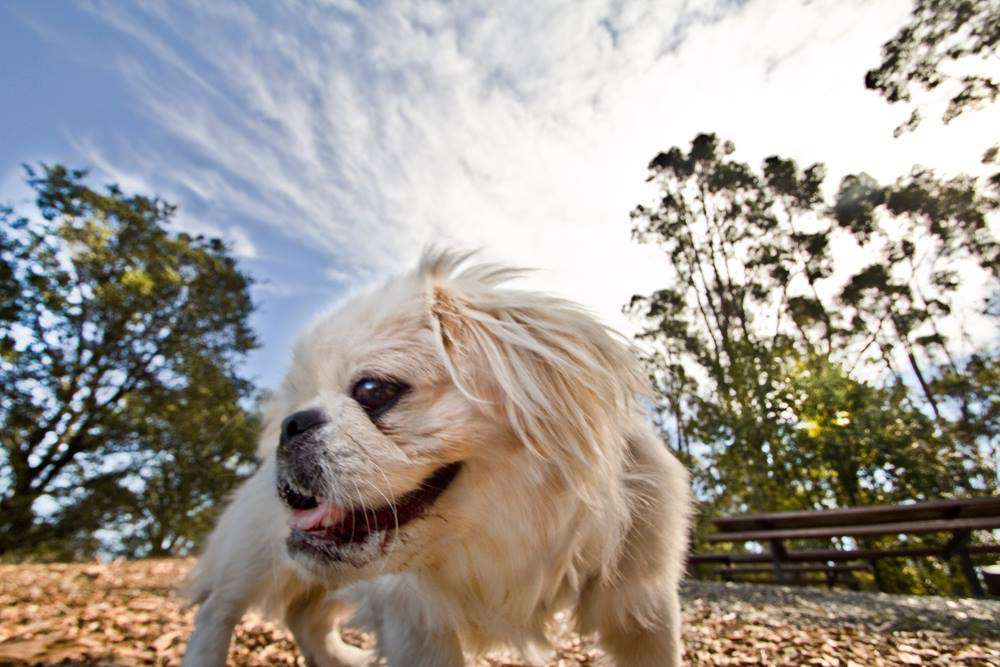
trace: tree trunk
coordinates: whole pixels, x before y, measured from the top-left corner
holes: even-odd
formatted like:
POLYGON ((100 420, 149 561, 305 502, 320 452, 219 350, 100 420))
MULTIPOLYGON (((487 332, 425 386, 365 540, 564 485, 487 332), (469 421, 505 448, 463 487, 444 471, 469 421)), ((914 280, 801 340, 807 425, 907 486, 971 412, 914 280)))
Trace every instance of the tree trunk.
POLYGON ((30 531, 34 521, 34 517, 31 507, 35 498, 27 496, 13 496, 0 501, 0 557, 18 550, 33 548, 30 531))

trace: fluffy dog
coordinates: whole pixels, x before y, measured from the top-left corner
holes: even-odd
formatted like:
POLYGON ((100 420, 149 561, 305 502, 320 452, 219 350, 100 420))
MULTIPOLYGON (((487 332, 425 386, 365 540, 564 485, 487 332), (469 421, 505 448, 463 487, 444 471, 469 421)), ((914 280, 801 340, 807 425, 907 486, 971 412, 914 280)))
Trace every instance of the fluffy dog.
POLYGON ((201 604, 184 665, 224 665, 232 628, 251 604, 284 618, 310 666, 359 665, 376 658, 341 642, 337 624, 353 609, 355 622, 377 633, 377 654, 393 666, 454 666, 498 644, 513 645, 529 655, 546 645, 545 628, 555 612, 568 608, 581 632, 597 632, 606 651, 620 666, 672 666, 681 661, 678 583, 685 563, 690 497, 686 472, 648 425, 641 402, 648 391, 646 379, 628 345, 576 305, 563 300, 504 286, 520 272, 495 265, 469 265, 468 255, 430 251, 414 271, 354 299, 315 324, 297 344, 291 369, 269 408, 260 450, 262 465, 225 510, 189 582, 189 594, 201 604))

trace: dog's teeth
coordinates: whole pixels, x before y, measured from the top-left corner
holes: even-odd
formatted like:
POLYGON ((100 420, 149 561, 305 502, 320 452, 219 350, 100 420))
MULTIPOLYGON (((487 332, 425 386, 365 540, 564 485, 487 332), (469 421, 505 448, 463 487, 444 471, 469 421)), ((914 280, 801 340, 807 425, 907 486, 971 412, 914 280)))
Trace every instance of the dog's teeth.
POLYGON ((327 513, 323 518, 321 522, 321 527, 330 527, 333 523, 333 519, 331 515, 327 513))

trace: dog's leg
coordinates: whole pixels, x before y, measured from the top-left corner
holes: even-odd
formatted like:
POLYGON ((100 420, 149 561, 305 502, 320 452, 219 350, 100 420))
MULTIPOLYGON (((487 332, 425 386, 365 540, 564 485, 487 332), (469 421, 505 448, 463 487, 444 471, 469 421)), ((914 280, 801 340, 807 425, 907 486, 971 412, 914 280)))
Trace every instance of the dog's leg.
POLYGON ((372 663, 374 659, 373 653, 345 643, 340 634, 340 623, 348 613, 348 604, 318 587, 309 591, 292 602, 286 612, 286 622, 293 634, 308 667, 363 667, 372 663))
POLYGON ((465 664, 462 648, 457 634, 450 628, 441 628, 431 631, 415 626, 406 619, 393 614, 383 619, 382 628, 378 635, 379 650, 381 655, 386 658, 389 667, 461 667, 465 664))
POLYGON ((687 550, 688 518, 690 510, 690 494, 687 475, 682 465, 668 453, 663 445, 648 427, 642 427, 630 440, 629 482, 627 488, 633 500, 632 523, 628 530, 614 575, 596 579, 587 586, 581 597, 578 618, 584 631, 599 631, 604 646, 620 667, 675 667, 682 663, 681 618, 678 589, 687 550))
POLYGON ((681 613, 676 591, 664 591, 659 602, 658 616, 654 619, 642 619, 608 616, 597 624, 602 646, 619 667, 677 667, 682 664, 681 613))
POLYGON ((386 660, 389 667, 460 667, 464 665, 464 655, 458 635, 440 616, 421 591, 418 583, 406 575, 390 575, 366 583, 354 591, 359 605, 352 622, 377 635, 379 656, 386 660))
POLYGON ((188 643, 182 664, 183 667, 221 667, 225 666, 231 637, 235 626, 246 611, 247 605, 240 602, 214 595, 210 595, 202 604, 196 616, 194 631, 188 643))
POLYGON ((274 488, 273 464, 266 460, 259 471, 243 485, 223 514, 194 570, 186 582, 184 594, 201 605, 195 620, 195 628, 185 653, 183 667, 222 667, 225 663, 231 636, 235 626, 250 606, 266 597, 273 591, 287 589, 289 581, 288 573, 281 574, 280 557, 284 550, 280 531, 284 525, 274 488))

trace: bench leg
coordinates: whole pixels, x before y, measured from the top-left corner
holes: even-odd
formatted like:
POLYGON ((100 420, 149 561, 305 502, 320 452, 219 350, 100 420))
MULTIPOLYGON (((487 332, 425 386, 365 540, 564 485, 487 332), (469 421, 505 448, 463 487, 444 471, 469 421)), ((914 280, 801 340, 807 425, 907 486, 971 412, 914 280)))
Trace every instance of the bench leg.
POLYGON ((787 583, 787 573, 783 570, 782 563, 787 559, 787 552, 781 539, 773 539, 769 541, 775 582, 783 585, 787 583))
POLYGON ((973 597, 980 598, 985 598, 985 592, 975 568, 968 550, 963 548, 958 551, 959 562, 963 573, 968 582, 973 597))
POLYGON ((985 592, 976 571, 967 547, 971 539, 971 530, 961 530, 953 532, 953 538, 943 547, 943 553, 945 557, 957 556, 962 572, 968 583, 972 596, 978 598, 985 598, 985 592))
POLYGON ((879 562, 876 558, 869 561, 872 567, 872 572, 875 585, 878 591, 882 592, 886 592, 883 578, 879 566, 879 562))

